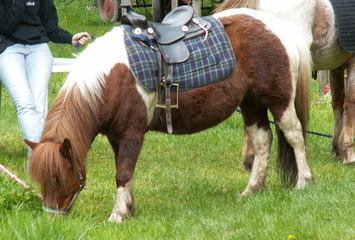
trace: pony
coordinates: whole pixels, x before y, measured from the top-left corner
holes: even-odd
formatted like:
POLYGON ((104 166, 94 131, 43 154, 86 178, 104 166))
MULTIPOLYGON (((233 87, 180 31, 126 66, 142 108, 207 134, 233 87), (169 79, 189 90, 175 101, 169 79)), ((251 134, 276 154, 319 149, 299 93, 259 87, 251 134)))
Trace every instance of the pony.
MULTIPOLYGON (((332 4, 329 0, 303 0, 293 1, 271 0, 226 0, 214 9, 215 13, 232 8, 249 8, 258 10, 272 14, 284 20, 290 21, 295 24, 300 28, 304 38, 311 52, 313 63, 313 70, 330 70, 330 80, 332 91, 332 104, 334 116, 334 133, 332 139, 332 151, 335 157, 343 162, 343 164, 355 164, 354 141, 355 113, 354 109, 355 103, 355 55, 351 52, 345 51, 342 47, 338 38, 337 21, 332 4), (346 71, 347 77, 344 81, 344 71, 346 71)), ((245 131, 243 155, 245 169, 251 169, 253 161, 254 155, 250 139, 245 131)))
MULTIPOLYGON (((133 215, 135 210, 133 190, 133 176, 137 160, 147 131, 167 132, 164 108, 155 119, 156 92, 148 90, 138 83, 131 70, 124 41, 124 31, 122 26, 117 26, 103 36, 97 39, 81 52, 73 68, 54 101, 48 113, 43 133, 39 143, 24 140, 32 149, 29 159, 29 173, 32 179, 41 186, 44 208, 52 214, 68 214, 77 196, 83 188, 86 181, 86 166, 85 159, 92 143, 98 134, 106 135, 114 153, 116 168, 116 182, 117 190, 115 204, 108 220, 112 222, 122 222, 125 217, 133 215)), ((214 16, 221 22, 231 42, 237 65, 231 76, 226 79, 203 86, 179 92, 179 107, 171 110, 173 130, 172 134, 190 134, 207 129, 220 123, 232 115, 238 106, 242 111, 244 120, 255 151, 255 160, 250 179, 241 196, 246 196, 265 188, 272 136, 268 118, 268 109, 272 114, 277 126, 280 149, 279 155, 280 167, 285 184, 297 188, 302 188, 313 181, 313 175, 308 165, 305 150, 304 130, 307 124, 309 108, 309 87, 311 76, 311 61, 310 52, 304 41, 298 38, 289 24, 271 15, 246 9, 225 11, 214 16)), ((172 99, 176 97, 177 92, 171 91, 172 99)))

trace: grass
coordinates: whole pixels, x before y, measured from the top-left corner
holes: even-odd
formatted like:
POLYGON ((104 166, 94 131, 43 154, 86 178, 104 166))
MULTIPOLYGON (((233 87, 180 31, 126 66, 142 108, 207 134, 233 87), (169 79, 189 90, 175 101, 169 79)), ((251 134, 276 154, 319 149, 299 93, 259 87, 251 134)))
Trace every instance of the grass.
MULTIPOLYGON (((115 224, 107 222, 114 203, 115 193, 115 172, 113 154, 106 139, 101 135, 96 138, 88 155, 88 167, 87 186, 78 199, 71 214, 67 218, 57 217, 53 218, 42 212, 41 203, 31 191, 27 191, 4 173, 0 173, 0 239, 139 239, 293 239, 355 240, 355 193, 354 166, 345 166, 333 158, 331 151, 331 139, 314 135, 307 135, 307 152, 308 160, 316 178, 315 184, 309 186, 303 190, 284 189, 275 168, 276 148, 273 144, 266 190, 247 198, 240 198, 240 194, 246 186, 250 173, 242 171, 241 151, 243 144, 243 123, 239 113, 235 113, 231 118, 216 127, 194 135, 173 136, 152 132, 148 132, 135 172, 136 215, 122 224, 115 224)), ((3 88, 1 97, 0 134, 0 162, 39 192, 38 187, 33 184, 26 172, 26 158, 27 150, 23 143, 13 104, 7 92, 3 88)), ((116 24, 101 22, 96 11, 85 9, 91 3, 87 1, 56 1, 61 26, 73 32, 86 31, 95 36, 101 36, 116 24)), ((330 97, 317 95, 319 87, 314 80, 309 130, 332 135, 333 125, 330 97)), ((72 53, 78 53, 72 46, 50 44, 54 57, 70 57, 72 53)), ((54 73, 50 85, 50 101, 54 99, 67 74, 54 73)))

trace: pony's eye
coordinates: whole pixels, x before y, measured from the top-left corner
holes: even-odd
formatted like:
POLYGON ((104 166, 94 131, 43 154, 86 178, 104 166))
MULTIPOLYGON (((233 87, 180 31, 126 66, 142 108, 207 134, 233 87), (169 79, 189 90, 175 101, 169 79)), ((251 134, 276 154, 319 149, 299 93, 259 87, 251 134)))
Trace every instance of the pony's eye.
POLYGON ((66 180, 62 180, 60 183, 61 186, 63 186, 67 184, 68 183, 68 179, 64 179, 66 180))

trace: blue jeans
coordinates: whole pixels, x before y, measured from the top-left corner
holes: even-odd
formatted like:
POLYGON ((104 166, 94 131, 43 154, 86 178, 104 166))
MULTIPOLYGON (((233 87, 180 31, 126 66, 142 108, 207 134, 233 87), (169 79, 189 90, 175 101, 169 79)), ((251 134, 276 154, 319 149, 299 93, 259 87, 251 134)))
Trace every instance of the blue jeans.
POLYGON ((47 43, 41 43, 32 45, 16 44, 8 47, 0 56, 0 79, 10 95, 15 105, 18 119, 23 134, 25 139, 35 142, 39 142, 43 129, 48 106, 48 85, 52 70, 53 58, 47 43))

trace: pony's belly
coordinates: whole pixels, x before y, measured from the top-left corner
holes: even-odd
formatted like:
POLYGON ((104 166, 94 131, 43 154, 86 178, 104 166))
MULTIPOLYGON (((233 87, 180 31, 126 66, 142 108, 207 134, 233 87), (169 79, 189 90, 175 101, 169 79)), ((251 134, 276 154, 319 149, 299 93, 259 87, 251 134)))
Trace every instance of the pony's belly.
MULTIPOLYGON (((227 88, 221 87, 229 80, 226 80, 219 83, 210 85, 207 87, 202 87, 195 89, 182 92, 179 93, 178 109, 171 109, 171 114, 173 134, 190 134, 202 131, 217 125, 228 118, 233 114, 243 98, 244 92, 233 86, 227 88)), ((167 132, 167 128, 164 109, 162 109, 159 122, 154 130, 162 132, 167 132)), ((174 92, 172 95, 172 100, 176 97, 174 92)))
POLYGON ((353 53, 348 53, 343 50, 339 44, 338 46, 334 46, 333 49, 328 48, 320 49, 312 51, 313 67, 314 70, 320 70, 335 69, 339 67, 345 63, 350 57, 353 53))

